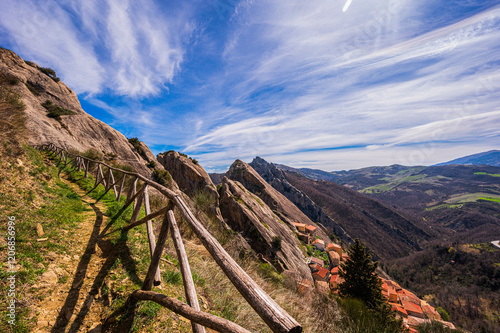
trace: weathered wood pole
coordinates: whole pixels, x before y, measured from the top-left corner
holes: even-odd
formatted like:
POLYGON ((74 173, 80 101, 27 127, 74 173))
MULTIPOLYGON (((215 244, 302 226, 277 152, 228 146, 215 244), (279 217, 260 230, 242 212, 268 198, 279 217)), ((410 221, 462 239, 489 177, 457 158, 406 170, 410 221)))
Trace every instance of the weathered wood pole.
POLYGON ((123 173, 122 179, 120 184, 118 193, 117 194, 115 190, 115 192, 117 200, 118 201, 119 201, 124 187, 124 184, 126 175, 127 174, 123 173))
POLYGON ((142 286, 142 290, 151 290, 156 272, 159 264, 160 260, 165 244, 168 235, 169 225, 169 220, 168 216, 170 211, 172 210, 168 210, 165 214, 160 231, 157 242, 151 261, 149 268, 142 286))
POLYGON ((100 163, 98 163, 98 165, 96 172, 95 181, 95 187, 99 184, 100 180, 99 181, 100 175, 103 172, 100 172, 101 168, 100 163))
MULTIPOLYGON (((154 233, 151 219, 148 219, 146 223, 147 229, 148 238, 150 250, 150 255, 152 258, 156 245, 156 241, 154 233)), ((149 198, 148 187, 146 183, 144 187, 143 198, 146 216, 150 215, 151 213, 149 198)), ((161 284, 161 277, 160 270, 159 265, 155 274, 154 283, 155 286, 161 284)))
POLYGON ((130 223, 132 223, 136 222, 140 212, 144 198, 144 190, 147 186, 146 182, 140 191, 140 194, 137 199, 131 218, 130 223))
MULTIPOLYGON (((169 212, 169 220, 171 232, 171 237, 172 237, 179 261, 187 302, 194 309, 199 311, 200 307, 198 302, 197 295, 189 264, 188 258, 184 247, 179 229, 175 220, 175 216, 169 212)), ((192 328, 194 333, 204 333, 205 331, 204 327, 192 321, 192 328)))
MULTIPOLYGON (((127 201, 133 196, 136 194, 136 190, 138 178, 136 177, 135 177, 129 189, 127 196, 127 201)), ((134 203, 134 208, 135 206, 135 201, 134 203)))
POLYGON ((186 220, 205 247, 233 284, 247 301, 254 309, 270 328, 274 333, 281 332, 298 333, 302 332, 302 328, 299 323, 284 310, 265 292, 248 275, 232 258, 217 241, 203 226, 194 216, 181 198, 177 195, 174 199, 177 206, 186 220))
POLYGON ((102 169, 100 166, 100 165, 99 163, 99 168, 100 176, 102 183, 103 184, 106 189, 107 187, 107 183, 104 176, 102 169))
POLYGON ((196 310, 191 307, 187 304, 176 299, 153 291, 137 290, 131 293, 131 297, 140 300, 144 300, 153 301, 188 319, 218 332, 227 333, 250 333, 249 331, 234 323, 226 319, 207 313, 196 310))
POLYGON ((88 172, 90 167, 90 163, 91 163, 89 159, 87 162, 87 163, 86 167, 84 162, 85 170, 85 178, 88 178, 88 172))
POLYGON ((165 207, 155 212, 148 215, 141 219, 122 228, 123 231, 126 231, 131 229, 142 224, 146 223, 147 221, 159 216, 163 214, 167 211, 167 207, 165 207))

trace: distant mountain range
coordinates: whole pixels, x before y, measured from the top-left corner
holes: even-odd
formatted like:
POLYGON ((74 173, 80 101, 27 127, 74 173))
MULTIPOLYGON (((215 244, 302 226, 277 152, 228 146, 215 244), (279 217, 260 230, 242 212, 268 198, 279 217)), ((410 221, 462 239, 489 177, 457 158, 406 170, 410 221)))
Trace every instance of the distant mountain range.
POLYGON ((500 166, 500 150, 493 150, 484 152, 463 157, 447 162, 436 164, 436 166, 447 165, 483 165, 500 166))

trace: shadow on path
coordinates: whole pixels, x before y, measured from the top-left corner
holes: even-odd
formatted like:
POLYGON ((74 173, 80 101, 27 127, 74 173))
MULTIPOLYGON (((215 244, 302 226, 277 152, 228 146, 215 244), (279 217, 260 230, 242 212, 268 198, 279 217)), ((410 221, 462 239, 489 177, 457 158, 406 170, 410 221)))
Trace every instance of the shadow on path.
MULTIPOLYGON (((127 237, 127 233, 123 232, 117 243, 113 245, 111 241, 103 238, 100 228, 101 229, 104 219, 104 215, 98 207, 93 203, 90 204, 96 215, 96 218, 90 238, 86 248, 79 262, 70 290, 67 295, 65 302, 61 309, 54 325, 51 331, 52 333, 65 332, 69 323, 68 319, 75 314, 77 304, 92 256, 95 252, 96 244, 102 251, 102 257, 106 259, 95 278, 89 291, 75 319, 67 332, 78 332, 87 316, 94 301, 100 290, 103 286, 106 278, 118 258, 120 258, 123 266, 127 272, 130 279, 135 283, 141 285, 143 281, 138 277, 134 259, 133 261, 130 251, 126 243, 127 237)), ((127 302, 127 319, 122 324, 132 325, 135 309, 135 302, 127 302), (132 321, 128 324, 130 317, 132 321)))

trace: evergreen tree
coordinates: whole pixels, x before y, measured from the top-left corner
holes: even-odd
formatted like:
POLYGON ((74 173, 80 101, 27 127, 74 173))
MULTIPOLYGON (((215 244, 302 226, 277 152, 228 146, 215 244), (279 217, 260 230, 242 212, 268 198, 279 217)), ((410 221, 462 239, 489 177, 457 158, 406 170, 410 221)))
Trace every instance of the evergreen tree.
POLYGON ((395 316, 382 294, 381 281, 376 273, 377 263, 373 261, 369 251, 359 239, 355 239, 349 250, 349 259, 340 265, 339 275, 346 281, 339 285, 339 292, 342 297, 348 297, 362 300, 367 306, 378 314, 382 320, 386 323, 387 327, 402 328, 402 322, 395 319, 395 316))

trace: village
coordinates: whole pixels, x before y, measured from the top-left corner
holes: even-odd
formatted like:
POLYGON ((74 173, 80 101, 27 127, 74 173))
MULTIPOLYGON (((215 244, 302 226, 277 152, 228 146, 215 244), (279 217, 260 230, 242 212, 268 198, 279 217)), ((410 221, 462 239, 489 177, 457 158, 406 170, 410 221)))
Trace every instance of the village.
MULTIPOLYGON (((303 279, 299 284, 298 288, 301 293, 313 292, 320 293, 329 293, 338 294, 338 286, 345 281, 340 277, 339 272, 341 263, 349 259, 348 253, 344 252, 340 245, 333 243, 325 244, 315 233, 317 227, 299 223, 293 223, 297 230, 297 237, 304 243, 308 249, 308 253, 312 254, 308 261, 314 282, 314 287, 309 280, 303 279)), ((450 322, 443 321, 437 310, 425 301, 420 299, 413 293, 403 288, 394 281, 380 278, 381 282, 382 293, 398 319, 402 319, 405 327, 412 333, 418 333, 418 326, 434 321, 438 321, 448 328, 455 330, 455 326, 450 322)))

